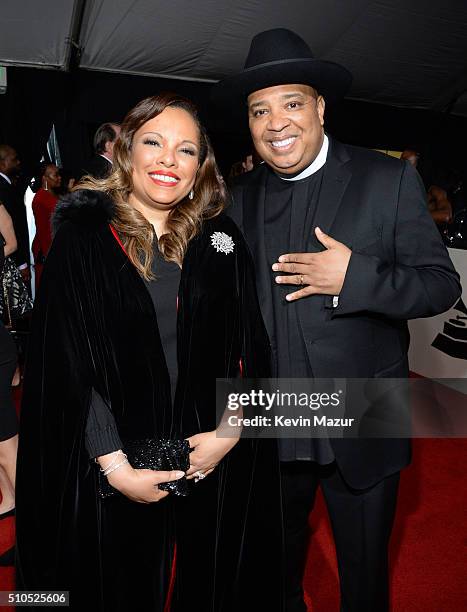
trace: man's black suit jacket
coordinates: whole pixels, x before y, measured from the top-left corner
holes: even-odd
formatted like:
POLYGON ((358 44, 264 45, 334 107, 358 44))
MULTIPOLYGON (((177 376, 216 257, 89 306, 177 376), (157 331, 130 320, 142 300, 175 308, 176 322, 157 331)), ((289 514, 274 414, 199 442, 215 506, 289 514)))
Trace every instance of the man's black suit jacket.
POLYGON ((29 235, 27 221, 26 208, 22 197, 18 190, 4 179, 4 177, 0 176, 0 201, 5 207, 12 219, 17 242, 17 251, 12 255, 15 262, 18 266, 25 263, 30 264, 29 243, 29 235))
MULTIPOLYGON (((408 376, 408 319, 437 315, 451 307, 461 292, 459 280, 438 231, 427 210, 425 192, 419 175, 409 164, 376 152, 342 144, 331 139, 315 221, 322 230, 351 249, 352 254, 337 307, 333 307, 332 296, 314 295, 297 301, 298 314, 312 370, 316 378, 400 378, 408 376)), ((266 181, 270 169, 262 163, 257 169, 239 177, 233 187, 233 202, 229 212, 242 230, 252 252, 256 268, 258 292, 263 315, 270 337, 274 339, 271 287, 272 272, 266 258, 264 234, 264 210, 267 205, 266 181)), ((362 490, 404 467, 410 460, 410 445, 407 439, 332 439, 332 444, 338 466, 349 486, 362 490)), ((313 252, 325 250, 317 239, 313 238, 313 252)))
POLYGON ((112 169, 112 163, 102 156, 102 155, 96 154, 88 160, 83 169, 83 175, 89 174, 95 178, 98 179, 106 178, 110 173, 112 169))

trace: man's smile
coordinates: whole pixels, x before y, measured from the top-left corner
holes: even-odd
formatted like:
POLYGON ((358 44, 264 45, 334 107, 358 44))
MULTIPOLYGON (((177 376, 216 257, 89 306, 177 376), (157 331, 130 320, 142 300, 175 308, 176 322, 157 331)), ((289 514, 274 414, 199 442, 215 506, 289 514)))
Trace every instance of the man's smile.
POLYGON ((272 140, 271 139, 270 144, 274 150, 278 151, 289 151, 293 146, 297 138, 296 136, 292 136, 279 140, 272 140))

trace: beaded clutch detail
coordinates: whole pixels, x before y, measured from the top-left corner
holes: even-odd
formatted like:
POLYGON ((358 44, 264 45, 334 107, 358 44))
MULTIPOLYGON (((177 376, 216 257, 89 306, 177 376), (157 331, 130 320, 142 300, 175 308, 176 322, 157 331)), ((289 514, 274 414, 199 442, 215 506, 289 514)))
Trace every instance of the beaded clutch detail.
MULTIPOLYGON (((190 468, 189 454, 190 450, 189 441, 181 439, 145 439, 129 441, 125 446, 124 450, 132 467, 136 469, 147 469, 168 471, 177 470, 185 472, 190 468)), ((187 496, 189 491, 188 483, 185 477, 178 480, 157 485, 160 490, 167 491, 176 496, 187 496)), ((107 477, 99 472, 99 495, 104 499, 119 493, 109 483, 107 477)))

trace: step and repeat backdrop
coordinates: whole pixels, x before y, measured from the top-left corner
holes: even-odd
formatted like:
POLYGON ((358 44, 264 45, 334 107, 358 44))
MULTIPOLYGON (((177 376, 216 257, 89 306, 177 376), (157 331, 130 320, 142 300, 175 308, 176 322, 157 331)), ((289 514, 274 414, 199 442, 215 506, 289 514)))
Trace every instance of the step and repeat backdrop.
POLYGON ((435 317, 414 320, 409 323, 411 338, 411 344, 409 352, 409 362, 411 371, 425 377, 434 378, 467 379, 467 306, 467 251, 460 249, 448 249, 454 265, 460 276, 463 289, 463 295, 453 306, 449 311, 435 317))

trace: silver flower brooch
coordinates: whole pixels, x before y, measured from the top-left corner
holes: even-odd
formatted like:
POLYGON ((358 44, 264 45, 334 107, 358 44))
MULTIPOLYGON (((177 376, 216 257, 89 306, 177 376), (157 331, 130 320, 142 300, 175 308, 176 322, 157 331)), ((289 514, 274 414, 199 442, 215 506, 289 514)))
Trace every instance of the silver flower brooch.
POLYGON ((223 232, 214 232, 211 236, 211 243, 218 253, 221 252, 225 254, 233 253, 234 249, 234 242, 231 237, 223 232))

